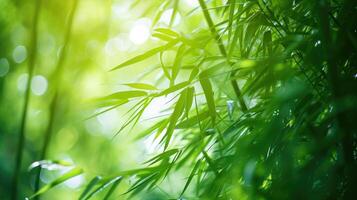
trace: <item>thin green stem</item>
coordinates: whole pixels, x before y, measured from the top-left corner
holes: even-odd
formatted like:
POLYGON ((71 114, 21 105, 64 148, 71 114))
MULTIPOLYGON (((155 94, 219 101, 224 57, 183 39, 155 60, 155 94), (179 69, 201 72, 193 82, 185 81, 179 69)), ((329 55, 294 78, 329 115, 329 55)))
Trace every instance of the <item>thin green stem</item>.
POLYGON ((28 108, 30 100, 30 96, 31 80, 33 76, 36 60, 37 44, 38 34, 37 30, 40 13, 42 1, 40 0, 36 0, 33 19, 33 25, 31 35, 30 37, 31 39, 29 47, 28 73, 28 77, 26 86, 24 103, 22 112, 21 117, 19 135, 19 139, 17 147, 17 151, 15 167, 13 178, 12 187, 12 195, 11 199, 16 200, 18 199, 19 187, 19 182, 22 162, 23 152, 25 144, 25 136, 27 117, 28 108))
MULTIPOLYGON (((53 86, 55 94, 54 95, 51 101, 50 106, 50 113, 49 120, 44 137, 44 141, 40 155, 40 159, 38 160, 44 160, 47 156, 48 150, 52 136, 53 128, 55 122, 55 118, 57 113, 58 102, 60 101, 59 96, 60 98, 59 91, 59 86, 61 82, 62 76, 63 74, 64 62, 66 59, 67 52, 70 41, 74 16, 77 9, 78 1, 80 0, 74 0, 72 8, 70 11, 67 28, 65 34, 64 40, 64 44, 57 63, 55 72, 54 73, 56 77, 53 82, 53 86)), ((40 178, 41 168, 39 168, 37 172, 35 183, 35 190, 36 192, 39 188, 40 184, 40 178)))

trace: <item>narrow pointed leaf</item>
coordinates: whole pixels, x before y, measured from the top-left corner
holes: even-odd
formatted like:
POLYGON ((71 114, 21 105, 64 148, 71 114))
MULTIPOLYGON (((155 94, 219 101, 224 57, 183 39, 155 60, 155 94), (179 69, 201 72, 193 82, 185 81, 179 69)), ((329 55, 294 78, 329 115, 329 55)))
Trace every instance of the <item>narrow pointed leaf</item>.
POLYGON ((86 187, 85 189, 80 196, 79 199, 80 200, 84 199, 89 192, 93 189, 96 184, 97 186, 97 184, 101 179, 102 181, 102 177, 101 176, 97 176, 93 178, 86 187))
POLYGON ((114 183, 112 183, 112 185, 110 189, 107 193, 105 197, 102 199, 105 200, 109 199, 109 198, 113 193, 118 186, 122 179, 121 176, 119 179, 118 177, 115 181, 114 179, 114 183))
POLYGON ((150 90, 156 90, 158 89, 154 86, 149 84, 143 83, 129 83, 127 84, 123 84, 133 88, 137 89, 150 90))
POLYGON ((198 160, 191 172, 187 181, 182 192, 181 193, 181 197, 187 189, 192 180, 195 175, 197 170, 200 166, 201 162, 201 160, 198 160))
POLYGON ((200 78, 200 83, 204 92, 205 97, 207 102, 210 115, 213 121, 215 120, 216 116, 216 111, 214 99, 214 94, 212 88, 212 86, 209 80, 210 79, 204 78, 200 78))
POLYGON ((165 144, 164 149, 168 149, 167 148, 169 144, 173 133, 177 122, 181 116, 184 110, 187 93, 187 92, 185 89, 183 92, 182 90, 180 97, 177 102, 175 106, 174 110, 170 118, 170 121, 167 130, 165 134, 165 137, 163 137, 163 141, 165 138, 165 144))
POLYGON ((183 43, 178 49, 176 55, 173 66, 172 71, 171 80, 171 84, 173 85, 175 80, 178 75, 181 65, 182 59, 184 55, 185 46, 183 43))
POLYGON ((58 185, 64 182, 69 179, 74 177, 83 173, 83 170, 80 168, 77 167, 64 174, 58 178, 46 185, 41 188, 34 194, 30 197, 27 199, 33 199, 33 198, 42 194, 46 192, 57 185, 58 185))
POLYGON ((134 90, 130 91, 120 91, 112 94, 105 97, 103 98, 106 99, 127 99, 139 97, 146 96, 148 93, 144 91, 137 90, 134 90))
POLYGON ((187 90, 187 97, 186 101, 185 116, 187 116, 188 117, 190 110, 192 106, 193 100, 195 94, 194 93, 194 87, 188 87, 187 90))
POLYGON ((120 176, 113 178, 106 181, 105 180, 103 184, 98 187, 87 196, 83 199, 86 200, 87 200, 91 198, 95 195, 99 193, 105 189, 112 184, 113 184, 120 181, 123 178, 120 176))
POLYGON ((189 86, 189 82, 187 81, 183 82, 182 82, 178 84, 172 86, 164 90, 157 95, 158 96, 168 95, 169 94, 179 90, 187 86, 188 84, 189 86))
POLYGON ((176 39, 175 41, 170 42, 162 46, 157 47, 150 50, 144 53, 134 57, 118 65, 111 70, 111 71, 119 69, 136 63, 140 62, 153 56, 160 52, 164 51, 170 48, 176 44, 177 43, 176 39))
POLYGON ((166 28, 157 28, 153 31, 164 34, 171 37, 178 38, 180 37, 180 34, 170 29, 166 28))

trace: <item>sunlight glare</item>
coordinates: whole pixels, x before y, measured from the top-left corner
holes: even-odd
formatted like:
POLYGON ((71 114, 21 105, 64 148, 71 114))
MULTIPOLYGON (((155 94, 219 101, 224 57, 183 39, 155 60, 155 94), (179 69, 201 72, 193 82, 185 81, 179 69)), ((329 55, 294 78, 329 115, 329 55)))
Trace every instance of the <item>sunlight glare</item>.
MULTIPOLYGON (((165 10, 162 15, 159 21, 160 22, 164 23, 165 25, 169 25, 170 23, 173 11, 172 7, 171 9, 165 10)), ((181 16, 179 12, 177 12, 173 23, 173 26, 177 26, 180 22, 181 20, 181 16)))
POLYGON ((116 53, 121 52, 125 52, 129 50, 131 46, 130 45, 130 41, 129 43, 125 36, 117 36, 107 41, 105 45, 105 50, 106 54, 111 55, 116 55, 116 53))
POLYGON ((149 119, 154 117, 158 117, 160 115, 164 114, 163 111, 169 108, 172 103, 171 101, 170 103, 171 98, 170 96, 168 97, 160 97, 153 99, 149 105, 145 110, 143 114, 143 119, 149 119))
POLYGON ((186 0, 184 1, 188 6, 192 7, 196 7, 199 6, 198 0, 186 0))
POLYGON ((65 180, 65 185, 70 188, 74 189, 79 187, 84 183, 85 179, 83 174, 76 176, 71 178, 66 181, 65 180))
POLYGON ((142 19, 137 20, 134 24, 129 34, 129 38, 134 44, 139 45, 145 43, 149 38, 151 34, 150 32, 151 20, 146 18, 142 18, 142 19))

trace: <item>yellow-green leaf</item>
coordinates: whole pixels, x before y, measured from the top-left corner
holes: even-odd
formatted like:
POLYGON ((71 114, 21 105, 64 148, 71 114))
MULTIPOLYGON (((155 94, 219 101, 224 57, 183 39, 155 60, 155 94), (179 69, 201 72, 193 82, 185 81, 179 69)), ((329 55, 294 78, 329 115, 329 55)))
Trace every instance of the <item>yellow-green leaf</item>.
POLYGON ((154 86, 149 84, 143 83, 130 83, 126 84, 123 84, 128 86, 136 89, 152 90, 156 90, 158 89, 154 86))
POLYGON ((214 123, 214 121, 216 116, 216 112, 214 98, 214 94, 212 88, 212 86, 208 78, 200 78, 200 83, 204 92, 205 97, 207 102, 210 115, 214 123))

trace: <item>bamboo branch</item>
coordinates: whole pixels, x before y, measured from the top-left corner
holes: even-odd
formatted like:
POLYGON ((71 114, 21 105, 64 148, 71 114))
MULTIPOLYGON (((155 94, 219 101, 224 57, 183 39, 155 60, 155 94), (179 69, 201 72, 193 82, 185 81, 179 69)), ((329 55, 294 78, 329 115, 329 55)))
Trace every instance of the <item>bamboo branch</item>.
MULTIPOLYGON (((228 58, 226 50, 220 36, 219 35, 216 30, 212 19, 208 11, 206 3, 205 4, 204 0, 199 0, 199 3, 204 15, 206 21, 212 34, 215 39, 217 43, 221 54, 225 57, 226 57, 228 63, 231 64, 231 63, 228 58)), ((238 99, 240 106, 241 107, 243 112, 246 112, 248 109, 246 104, 244 100, 240 89, 236 80, 231 80, 231 84, 238 99)), ((234 71, 231 75, 231 77, 234 76, 235 72, 234 71)))

